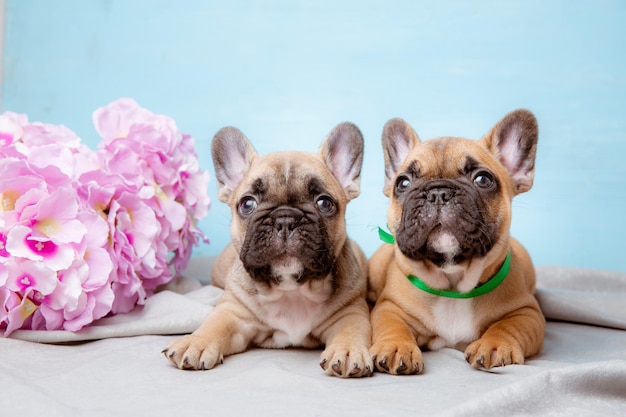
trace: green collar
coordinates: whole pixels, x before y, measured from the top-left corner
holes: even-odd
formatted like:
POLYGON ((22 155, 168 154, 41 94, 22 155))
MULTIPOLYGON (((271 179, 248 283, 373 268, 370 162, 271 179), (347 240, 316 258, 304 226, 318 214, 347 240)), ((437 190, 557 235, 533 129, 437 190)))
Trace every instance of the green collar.
MULTIPOLYGON (((507 276, 510 270, 511 260, 511 255, 509 250, 499 271, 491 278, 486 282, 465 293, 455 291, 436 289, 429 286, 417 276, 409 275, 407 277, 412 284, 418 288, 428 293, 443 297, 451 298, 464 299, 477 297, 485 294, 497 288, 507 276)), ((384 242, 390 244, 396 243, 395 242, 394 236, 379 227, 378 230, 380 239, 384 242)))

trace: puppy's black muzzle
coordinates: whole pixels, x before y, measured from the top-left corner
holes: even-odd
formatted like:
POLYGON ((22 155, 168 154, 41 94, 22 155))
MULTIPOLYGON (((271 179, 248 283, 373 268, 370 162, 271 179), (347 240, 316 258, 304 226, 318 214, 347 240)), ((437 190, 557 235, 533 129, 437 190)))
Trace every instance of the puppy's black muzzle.
POLYGON ((247 232, 240 256, 245 268, 253 279, 264 282, 275 282, 277 278, 272 275, 272 265, 276 262, 283 262, 286 256, 298 259, 304 267, 301 276, 297 277, 297 282, 304 282, 309 279, 321 278, 328 275, 334 263, 331 240, 323 223, 316 212, 308 212, 296 207, 283 205, 270 210, 259 217, 254 219, 247 232))
POLYGON ((402 219, 397 232, 396 240, 400 249, 405 256, 415 260, 428 260, 436 265, 440 266, 447 262, 459 263, 471 258, 485 255, 491 248, 496 239, 497 228, 492 222, 488 222, 484 216, 485 210, 484 203, 476 191, 472 186, 461 181, 439 179, 426 182, 408 192, 403 205, 402 219), (431 234, 440 231, 445 231, 455 236, 460 245, 460 249, 453 259, 448 259, 445 255, 435 251, 429 243, 431 234))

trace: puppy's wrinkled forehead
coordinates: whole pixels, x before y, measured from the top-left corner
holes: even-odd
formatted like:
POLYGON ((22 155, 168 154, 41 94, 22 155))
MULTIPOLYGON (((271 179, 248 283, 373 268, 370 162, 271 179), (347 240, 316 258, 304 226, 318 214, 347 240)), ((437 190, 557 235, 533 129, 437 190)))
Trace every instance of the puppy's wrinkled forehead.
POLYGON ((413 150, 406 162, 405 170, 417 176, 428 178, 456 178, 480 167, 487 161, 495 162, 493 156, 482 146, 476 141, 462 138, 450 137, 441 137, 422 142, 413 150))
POLYGON ((322 161, 313 154, 308 154, 297 152, 281 152, 267 155, 259 158, 252 166, 242 189, 242 193, 248 193, 260 197, 264 200, 270 200, 278 204, 295 204, 322 194, 328 194, 336 198, 340 198, 342 190, 338 183, 322 161))

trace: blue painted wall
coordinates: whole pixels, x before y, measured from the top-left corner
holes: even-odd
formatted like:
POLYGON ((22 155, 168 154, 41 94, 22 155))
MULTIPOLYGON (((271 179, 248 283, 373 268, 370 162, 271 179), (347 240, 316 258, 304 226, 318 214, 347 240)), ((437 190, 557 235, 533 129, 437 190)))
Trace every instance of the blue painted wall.
MULTIPOLYGON (((315 151, 326 133, 337 123, 347 119, 359 125, 367 140, 362 195, 350 205, 348 215, 349 233, 370 255, 379 244, 372 228, 384 223, 387 202, 382 193, 383 167, 380 139, 383 123, 397 115, 410 121, 423 139, 445 135, 479 138, 506 113, 521 106, 534 111, 540 123, 540 141, 534 188, 514 202, 513 233, 528 247, 537 265, 555 264, 626 271, 624 207, 626 203, 626 2, 618 0, 477 1, 356 0, 278 1, 36 0, 6 0, 2 92, 2 109, 27 113, 32 120, 66 124, 94 148, 98 140, 91 124, 91 111, 119 97, 130 96, 152 111, 173 116, 182 130, 195 136, 202 166, 213 172, 208 145, 214 133, 224 125, 235 125, 245 132, 261 153, 286 149, 315 151)), ((229 210, 215 198, 216 188, 213 180, 210 189, 214 204, 202 226, 212 243, 197 249, 196 254, 216 254, 228 241, 229 210)))

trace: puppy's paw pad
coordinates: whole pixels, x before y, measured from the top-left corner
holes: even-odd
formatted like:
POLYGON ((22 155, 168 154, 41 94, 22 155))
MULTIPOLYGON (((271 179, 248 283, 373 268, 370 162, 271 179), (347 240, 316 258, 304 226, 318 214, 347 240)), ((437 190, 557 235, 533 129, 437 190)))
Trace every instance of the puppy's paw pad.
POLYGON ((419 374, 424 370, 422 354, 417 344, 407 343, 401 343, 397 344, 391 343, 386 344, 382 343, 376 343, 370 350, 371 356, 378 371, 398 375, 404 375, 419 374))

